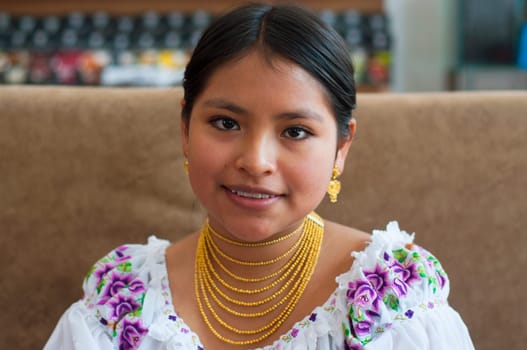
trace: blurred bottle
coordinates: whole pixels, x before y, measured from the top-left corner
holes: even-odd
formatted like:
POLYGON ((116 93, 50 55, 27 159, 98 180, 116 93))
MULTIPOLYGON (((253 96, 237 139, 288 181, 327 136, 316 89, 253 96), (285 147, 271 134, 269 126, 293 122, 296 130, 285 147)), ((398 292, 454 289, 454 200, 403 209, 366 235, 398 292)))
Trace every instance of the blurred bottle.
POLYGON ((392 57, 390 48, 391 46, 386 17, 382 14, 376 14, 369 17, 369 26, 371 46, 371 51, 368 63, 368 79, 370 84, 377 86, 388 86, 390 78, 391 57, 392 57))
POLYGON ((149 33, 153 37, 156 42, 162 34, 167 30, 166 22, 162 21, 162 17, 159 13, 152 11, 148 11, 141 16, 140 25, 138 29, 141 33, 149 33))
POLYGON ((115 32, 115 26, 111 17, 109 13, 101 11, 98 11, 93 14, 91 18, 91 30, 100 32, 107 37, 111 35, 115 32))
POLYGON ((124 16, 119 16, 116 20, 116 31, 120 33, 127 33, 129 34, 133 32, 136 26, 135 24, 136 20, 134 17, 130 16, 122 15, 124 16))
POLYGON ((100 85, 102 72, 110 63, 111 59, 110 50, 109 52, 110 43, 108 42, 107 29, 109 22, 105 22, 105 24, 94 25, 94 30, 90 34, 87 41, 87 47, 83 50, 79 59, 78 68, 79 80, 82 85, 100 85))
POLYGON ((84 85, 101 85, 101 78, 103 70, 109 65, 111 59, 108 51, 100 49, 102 50, 89 50, 84 52, 79 59, 79 64, 78 69, 80 82, 84 85))
POLYGON ((42 28, 47 32, 50 34, 55 34, 59 32, 61 30, 62 26, 62 21, 60 17, 55 15, 47 15, 49 16, 45 16, 42 20, 42 28))
POLYGON ((338 18, 337 13, 333 10, 328 9, 324 9, 319 12, 318 17, 324 22, 328 25, 334 28, 338 26, 338 18))
POLYGON ((10 39, 9 38, 9 33, 11 30, 11 17, 10 15, 6 13, 0 12, 0 52, 5 50, 8 48, 10 39))
POLYGON ((80 60, 82 56, 82 51, 76 50, 62 50, 54 54, 51 60, 51 67, 54 75, 58 84, 75 85, 80 83, 79 74, 79 66, 80 60))
POLYGON ((28 49, 28 45, 30 41, 30 36, 32 32, 36 27, 36 19, 31 16, 23 16, 23 17, 6 20, 7 17, 4 17, 3 24, 10 33, 6 41, 6 47, 3 60, 4 61, 3 76, 4 83, 9 84, 24 84, 28 82, 30 63, 30 55, 28 49))
POLYGON ((0 12, 0 33, 4 33, 5 32, 10 28, 11 24, 11 15, 5 12, 0 12))
POLYGON ((53 71, 51 67, 51 63, 52 55, 50 52, 42 52, 36 51, 31 53, 29 73, 29 77, 28 82, 31 84, 51 84, 55 83, 53 71))
POLYGON ((366 34, 364 21, 365 15, 360 12, 352 10, 348 10, 340 14, 338 22, 342 30, 342 34, 350 50, 350 56, 354 66, 355 80, 356 84, 361 85, 367 83, 367 66, 369 51, 367 36, 366 34))
POLYGON ((30 58, 29 52, 26 50, 11 50, 7 52, 7 70, 4 77, 5 83, 10 84, 24 84, 28 82, 30 58))
POLYGON ((9 68, 9 64, 7 52, 3 49, 0 48, 0 84, 4 84, 6 83, 5 78, 7 72, 9 68))
POLYGON ((88 36, 88 48, 93 49, 98 49, 102 48, 111 49, 111 43, 113 39, 117 33, 117 26, 114 18, 110 16, 110 13, 100 11, 93 14, 91 18, 91 31, 88 36))
POLYGON ((165 20, 167 24, 169 30, 173 30, 177 32, 181 32, 183 29, 185 20, 185 16, 180 12, 175 11, 167 14, 165 20))
POLYGON ((189 24, 193 31, 194 30, 202 32, 210 23, 212 19, 212 15, 207 11, 201 10, 197 10, 190 14, 189 18, 189 24))
POLYGON ((517 64, 520 69, 527 70, 527 22, 526 20, 521 29, 519 39, 517 64))
POLYGON ((18 30, 22 31, 28 35, 32 33, 36 28, 37 24, 37 19, 33 16, 27 15, 23 15, 25 16, 21 16, 18 20, 18 30))
POLYGON ((362 29, 364 22, 363 18, 364 18, 363 14, 361 12, 354 10, 347 10, 349 11, 344 11, 341 15, 341 21, 343 25, 347 28, 357 28, 362 29))
POLYGON ((82 28, 85 19, 79 14, 72 14, 68 20, 68 26, 62 31, 58 50, 53 55, 50 62, 52 71, 56 81, 58 84, 73 85, 80 83, 78 67, 82 54, 79 28, 82 28))
POLYGON ((212 20, 212 16, 208 11, 198 10, 194 12, 187 15, 186 18, 185 25, 183 29, 183 47, 188 50, 193 50, 200 38, 204 30, 212 20))
POLYGON ((178 49, 182 47, 183 45, 182 35, 178 31, 174 30, 170 30, 166 32, 161 41, 159 47, 163 49, 178 49))
POLYGON ((72 12, 66 16, 65 25, 65 29, 71 32, 75 33, 76 38, 77 42, 75 43, 79 46, 82 46, 87 37, 92 30, 92 26, 89 20, 87 15, 81 12, 72 12))
POLYGON ((50 84, 54 82, 54 75, 51 66, 52 50, 53 44, 48 33, 45 29, 37 29, 32 35, 30 45, 30 62, 28 82, 31 84, 50 84))

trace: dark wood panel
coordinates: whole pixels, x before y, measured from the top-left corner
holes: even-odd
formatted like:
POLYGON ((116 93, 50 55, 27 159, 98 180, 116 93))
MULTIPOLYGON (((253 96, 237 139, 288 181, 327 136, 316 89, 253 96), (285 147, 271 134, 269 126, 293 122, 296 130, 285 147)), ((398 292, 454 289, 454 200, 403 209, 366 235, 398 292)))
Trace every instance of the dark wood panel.
MULTIPOLYGON (((190 12, 198 9, 202 9, 217 13, 225 11, 237 5, 248 2, 245 0, 218 0, 214 1, 206 0, 174 0, 170 1, 162 0, 92 0, 88 1, 84 0, 0 0, 0 10, 17 15, 24 14, 40 15, 53 14, 62 14, 74 11, 80 11, 89 13, 102 10, 117 14, 136 14, 151 10, 162 12, 176 11, 190 12)), ((298 3, 316 10, 323 9, 332 9, 337 10, 354 9, 369 13, 383 11, 383 0, 330 0, 326 1, 316 0, 297 0, 298 3)), ((266 1, 272 3, 287 2, 282 0, 266 1)))

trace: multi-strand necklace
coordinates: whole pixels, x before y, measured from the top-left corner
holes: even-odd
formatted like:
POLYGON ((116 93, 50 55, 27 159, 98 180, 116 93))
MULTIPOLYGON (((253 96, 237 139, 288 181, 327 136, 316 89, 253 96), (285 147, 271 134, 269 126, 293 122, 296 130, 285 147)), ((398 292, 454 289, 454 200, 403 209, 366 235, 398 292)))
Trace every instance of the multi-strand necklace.
POLYGON ((214 230, 207 222, 201 231, 197 246, 195 269, 195 292, 198 305, 203 320, 213 334, 222 341, 234 345, 248 345, 258 343, 273 334, 286 320, 297 304, 315 268, 322 242, 324 226, 323 220, 314 212, 305 217, 300 227, 292 232, 275 239, 256 243, 241 242, 229 239, 214 230), (250 261, 240 260, 230 256, 218 246, 217 241, 250 249, 274 245, 297 236, 300 229, 300 237, 283 253, 271 259, 259 261, 250 261), (273 312, 273 320, 254 329, 239 329, 229 324, 222 315, 244 319, 263 317, 273 312), (258 277, 240 276, 228 268, 228 264, 252 268, 277 266, 272 272, 258 277), (229 281, 237 281, 243 288, 236 287, 229 281), (251 301, 246 297, 250 295, 251 301))

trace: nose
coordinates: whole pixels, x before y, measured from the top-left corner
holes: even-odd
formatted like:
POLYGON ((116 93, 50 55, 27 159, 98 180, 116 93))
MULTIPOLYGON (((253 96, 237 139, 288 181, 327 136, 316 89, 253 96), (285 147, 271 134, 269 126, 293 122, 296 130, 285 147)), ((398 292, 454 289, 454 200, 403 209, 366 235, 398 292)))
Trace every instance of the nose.
POLYGON ((241 145, 238 151, 238 156, 236 160, 236 165, 238 169, 252 176, 256 177, 270 175, 276 171, 276 145, 271 136, 263 134, 259 135, 247 135, 247 137, 241 145))

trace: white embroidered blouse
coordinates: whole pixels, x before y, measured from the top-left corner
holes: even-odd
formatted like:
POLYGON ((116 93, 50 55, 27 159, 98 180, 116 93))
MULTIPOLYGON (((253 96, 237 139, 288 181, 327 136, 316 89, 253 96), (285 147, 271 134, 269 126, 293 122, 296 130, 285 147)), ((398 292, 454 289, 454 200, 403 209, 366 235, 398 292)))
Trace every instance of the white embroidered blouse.
MULTIPOLYGON (((385 231, 373 230, 372 241, 364 251, 352 253, 355 259, 349 271, 336 277, 336 289, 323 305, 319 306, 287 332, 276 339, 273 344, 259 349, 264 350, 324 350, 365 349, 369 350, 404 349, 474 349, 468 330, 459 315, 448 303, 449 281, 438 260, 426 250, 413 243, 413 236, 401 231, 396 222, 390 222, 385 231)), ((96 263, 88 273, 83 286, 85 295, 64 313, 44 349, 49 350, 67 349, 88 350, 118 349, 123 350, 191 350, 203 349, 198 334, 194 333, 179 316, 173 304, 169 288, 165 259, 165 250, 170 245, 168 241, 150 237, 146 245, 122 245, 96 263)))

